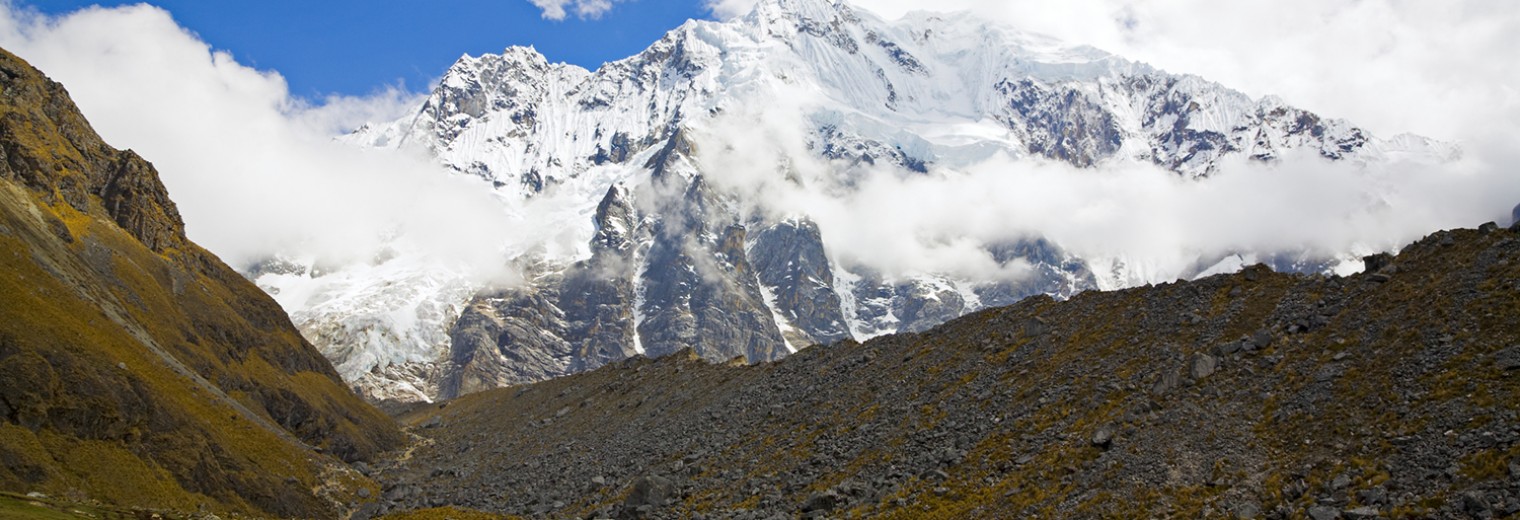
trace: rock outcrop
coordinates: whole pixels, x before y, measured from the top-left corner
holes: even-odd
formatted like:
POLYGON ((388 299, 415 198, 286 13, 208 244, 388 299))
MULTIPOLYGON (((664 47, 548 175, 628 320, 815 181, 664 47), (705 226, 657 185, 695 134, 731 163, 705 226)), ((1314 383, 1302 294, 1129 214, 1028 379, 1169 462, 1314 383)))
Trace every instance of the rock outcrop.
POLYGON ((187 239, 178 212, 152 166, 134 152, 111 149, 94 132, 63 89, 16 56, 0 50, 0 490, 92 499, 122 506, 288 517, 337 517, 368 479, 348 469, 344 462, 372 460, 404 439, 394 423, 348 390, 326 359, 304 340, 274 301, 215 257, 187 239))

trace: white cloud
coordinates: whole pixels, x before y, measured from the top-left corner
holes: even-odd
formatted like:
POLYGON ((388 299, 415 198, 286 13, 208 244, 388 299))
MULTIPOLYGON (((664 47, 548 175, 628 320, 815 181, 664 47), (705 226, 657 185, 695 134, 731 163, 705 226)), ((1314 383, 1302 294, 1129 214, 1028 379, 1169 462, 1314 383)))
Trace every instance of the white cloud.
POLYGON ((612 9, 614 3, 623 0, 528 0, 534 5, 541 9, 543 18, 553 20, 565 20, 569 11, 573 11, 580 19, 594 19, 599 18, 612 9))
POLYGON ((1504 219, 1520 197, 1520 177, 1504 167, 1514 152, 1490 153, 1486 146, 1453 163, 1397 162, 1366 167, 1347 161, 1330 163, 1308 149, 1267 164, 1238 157, 1223 162, 1210 177, 1194 181, 1153 165, 1119 162, 1087 170, 1056 162, 998 156, 959 170, 934 169, 927 174, 877 167, 851 172, 851 166, 824 160, 807 151, 807 114, 815 110, 816 93, 784 87, 764 95, 765 103, 735 103, 738 107, 697 130, 699 160, 713 185, 746 195, 772 217, 805 215, 816 221, 836 261, 873 267, 891 276, 944 273, 975 280, 1016 278, 1017 266, 998 265, 983 246, 1036 237, 1047 238, 1098 268, 1122 261, 1127 271, 1106 281, 1116 286, 1173 280, 1226 255, 1303 255, 1320 260, 1396 249, 1432 231, 1504 219))
POLYGON ((416 95, 391 87, 366 97, 333 97, 315 103, 291 96, 281 75, 240 65, 227 53, 214 51, 157 7, 140 5, 113 9, 89 8, 55 19, 6 8, 0 12, 0 45, 25 59, 65 86, 102 138, 115 147, 132 148, 154 163, 185 219, 189 236, 238 268, 276 253, 340 266, 374 258, 393 247, 486 278, 505 277, 501 248, 516 236, 509 213, 482 182, 448 174, 424 158, 357 149, 331 141, 334 135, 362 121, 393 118, 421 102, 416 95))
MULTIPOLYGON (((1182 271, 1194 258, 1239 250, 1310 249, 1324 253, 1394 248, 1431 230, 1503 219, 1520 196, 1520 176, 1507 168, 1520 163, 1520 92, 1512 50, 1520 47, 1520 16, 1500 3, 1466 0, 1446 9, 1387 1, 1291 0, 1269 4, 1163 0, 1074 0, 1057 4, 1016 1, 941 0, 933 6, 971 9, 1012 24, 1095 45, 1175 71, 1196 73, 1254 95, 1277 94, 1297 105, 1364 126, 1383 136, 1408 131, 1460 142, 1468 152, 1461 162, 1438 169, 1406 164, 1374 172, 1292 158, 1273 166, 1233 164, 1206 182, 1189 183, 1153 168, 1094 171, 997 159, 974 167, 927 177, 875 171, 842 198, 774 181, 781 164, 824 187, 838 166, 812 160, 803 142, 805 106, 771 102, 753 114, 741 113, 709 130, 731 144, 698 148, 726 153, 703 157, 715 182, 759 193, 771 211, 812 214, 839 255, 893 272, 947 272, 971 276, 1004 276, 977 245, 1041 232, 1080 255, 1139 258, 1158 280, 1182 271)), ((63 82, 108 143, 137 150, 157 164, 195 239, 236 265, 279 251, 343 262, 375 256, 391 241, 495 275, 504 263, 501 248, 546 241, 523 230, 544 208, 506 208, 475 181, 442 173, 427 160, 334 145, 327 138, 362 121, 392 119, 419 101, 401 88, 311 102, 292 97, 280 75, 249 68, 210 48, 156 7, 89 9, 53 20, 7 9, 0 18, 0 43, 63 82)), ((897 0, 860 0, 866 7, 894 16, 915 5, 897 0)), ((745 0, 714 0, 708 4, 719 14, 736 14, 753 4, 745 0)), ((610 2, 554 2, 558 10, 606 10, 610 2)))
MULTIPOLYGON (((1432 230, 1506 220, 1520 197, 1520 146, 1520 59, 1520 11, 1509 0, 1460 0, 1436 3, 1400 0, 1288 0, 1225 2, 1207 0, 849 0, 853 4, 892 20, 912 11, 972 11, 985 19, 1095 47, 1174 72, 1195 74, 1254 96, 1276 95, 1294 105, 1368 129, 1382 138, 1410 132, 1460 144, 1465 154, 1460 162, 1439 167, 1402 164, 1372 172, 1310 159, 1290 159, 1273 166, 1232 164, 1208 181, 1185 184, 1157 170, 1076 171, 1057 165, 995 160, 963 172, 944 173, 936 180, 875 174, 856 196, 835 201, 793 192, 768 198, 778 206, 834 222, 823 226, 832 245, 902 270, 965 268, 928 260, 960 246, 959 237, 992 238, 1038 230, 1085 255, 1127 254, 1150 259, 1158 271, 1177 272, 1188 258, 1234 250, 1303 247, 1323 252, 1395 248, 1432 230), (891 240, 895 228, 915 240, 891 240)), ((707 5, 718 18, 730 18, 747 13, 757 0, 710 0, 707 5)), ((730 181, 752 188, 744 164, 768 164, 752 157, 727 164, 730 181)), ((758 146, 756 140, 736 140, 738 148, 758 146)), ((785 193, 785 184, 767 186, 785 193)))
POLYGON ((1296 106, 1352 121, 1384 136, 1410 132, 1443 139, 1469 139, 1486 133, 1470 124, 1476 120, 1520 120, 1520 60, 1514 59, 1514 49, 1520 48, 1520 10, 1507 0, 1458 0, 1436 3, 1400 0, 1253 0, 1233 2, 1198 0, 1073 0, 1054 2, 1032 0, 857 0, 853 3, 891 19, 913 10, 946 11, 967 10, 1023 30, 1048 34, 1075 43, 1084 43, 1175 72, 1196 74, 1255 96, 1276 94, 1296 106))
POLYGON ((749 13, 760 0, 705 0, 704 5, 709 10, 719 19, 730 19, 742 16, 749 13))

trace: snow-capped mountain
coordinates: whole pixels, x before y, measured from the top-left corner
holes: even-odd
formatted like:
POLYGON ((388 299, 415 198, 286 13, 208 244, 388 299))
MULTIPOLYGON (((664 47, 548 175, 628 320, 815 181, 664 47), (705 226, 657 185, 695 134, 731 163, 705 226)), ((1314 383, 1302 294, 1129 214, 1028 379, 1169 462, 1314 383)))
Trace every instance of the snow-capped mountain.
MULTIPOLYGON (((1187 178, 1208 177, 1229 156, 1269 162, 1287 152, 1307 149, 1327 160, 1375 163, 1393 156, 1450 154, 1444 145, 1410 135, 1383 141, 1350 124, 1297 109, 1273 97, 1256 99, 1196 77, 1171 74, 1094 49, 990 24, 969 15, 914 14, 891 22, 831 0, 763 0, 748 16, 727 22, 689 21, 638 54, 591 71, 549 61, 530 47, 458 60, 412 117, 365 127, 342 139, 359 147, 425 150, 450 169, 490 181, 504 201, 555 207, 533 225, 562 230, 572 246, 540 245, 513 253, 527 281, 509 288, 462 287, 447 275, 381 264, 325 275, 299 264, 250 274, 288 307, 303 330, 368 397, 420 401, 567 374, 639 354, 658 356, 689 348, 709 360, 773 361, 807 345, 930 327, 967 312, 1043 293, 1062 299, 1084 290, 1149 282, 1149 274, 1114 259, 1078 258, 1039 234, 977 246, 1014 275, 979 279, 950 273, 894 273, 832 251, 817 223, 740 187, 755 181, 747 169, 826 195, 849 193, 860 179, 886 171, 919 176, 966 167, 996 156, 1090 168, 1118 163, 1155 165, 1187 178), (739 155, 756 159, 744 169, 731 160, 739 155)), ((1325 260, 1270 251, 1201 260, 1195 274, 1262 259, 1287 269, 1323 269, 1325 260)))

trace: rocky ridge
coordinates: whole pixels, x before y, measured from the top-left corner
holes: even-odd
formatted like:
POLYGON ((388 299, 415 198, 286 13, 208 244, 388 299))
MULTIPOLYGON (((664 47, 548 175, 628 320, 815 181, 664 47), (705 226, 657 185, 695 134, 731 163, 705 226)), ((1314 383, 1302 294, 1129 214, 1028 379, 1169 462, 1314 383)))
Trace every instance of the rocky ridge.
POLYGON ((406 461, 375 468, 385 492, 370 514, 451 505, 488 512, 555 518, 987 517, 1498 518, 1520 514, 1520 230, 1487 224, 1475 230, 1438 231, 1392 255, 1368 256, 1364 273, 1346 277, 1275 273, 1261 265, 1193 281, 1078 295, 1065 302, 1037 296, 1011 306, 980 311, 925 331, 810 348, 778 361, 752 365, 707 363, 692 351, 652 360, 640 357, 546 382, 487 391, 412 411, 405 420, 426 439, 406 461))
MULTIPOLYGON (((325 358, 303 338, 274 301, 211 254, 185 238, 183 222, 151 164, 133 152, 111 149, 91 128, 62 87, 14 55, 0 49, 0 490, 130 508, 281 517, 337 517, 374 484, 345 464, 374 458, 404 441, 394 422, 350 392, 325 358)), ((0 500, 0 514, 10 514, 9 497, 0 500)))

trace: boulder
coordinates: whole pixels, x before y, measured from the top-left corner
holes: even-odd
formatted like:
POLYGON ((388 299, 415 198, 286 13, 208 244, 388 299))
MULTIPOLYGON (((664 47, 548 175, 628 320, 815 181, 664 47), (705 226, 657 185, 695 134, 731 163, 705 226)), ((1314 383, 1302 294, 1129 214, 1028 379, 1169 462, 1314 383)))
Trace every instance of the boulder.
POLYGON ((675 491, 675 484, 670 479, 656 475, 637 477, 632 483, 632 490, 625 500, 624 505, 629 508, 638 509, 647 506, 655 508, 664 506, 675 491))
POLYGON ((816 493, 809 497, 802 507, 802 512, 827 511, 833 510, 840 503, 840 496, 831 490, 826 492, 816 493))
POLYGON ((1340 512, 1334 508, 1322 505, 1317 505, 1309 508, 1307 512, 1308 517, 1314 520, 1335 520, 1341 518, 1340 512))
POLYGON ((1390 254, 1385 252, 1366 256, 1363 257, 1364 269, 1364 273, 1376 273, 1392 263, 1394 257, 1390 254))
POLYGON ((1213 374, 1217 368, 1218 360, 1214 356, 1207 354, 1198 354, 1194 359, 1190 370, 1190 374, 1194 380, 1201 380, 1213 374))

